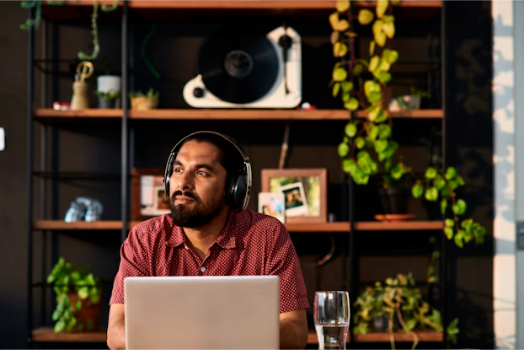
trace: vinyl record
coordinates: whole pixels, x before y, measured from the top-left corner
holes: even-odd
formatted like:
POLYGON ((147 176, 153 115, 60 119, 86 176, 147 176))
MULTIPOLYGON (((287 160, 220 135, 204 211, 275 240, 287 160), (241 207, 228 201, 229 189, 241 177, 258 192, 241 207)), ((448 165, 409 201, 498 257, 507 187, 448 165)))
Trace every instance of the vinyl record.
POLYGON ((271 90, 277 79, 279 63, 277 53, 272 43, 265 36, 245 35, 236 34, 243 29, 235 28, 235 30, 227 29, 206 41, 200 49, 198 67, 206 88, 219 99, 232 103, 243 104, 255 101, 266 95, 271 90))

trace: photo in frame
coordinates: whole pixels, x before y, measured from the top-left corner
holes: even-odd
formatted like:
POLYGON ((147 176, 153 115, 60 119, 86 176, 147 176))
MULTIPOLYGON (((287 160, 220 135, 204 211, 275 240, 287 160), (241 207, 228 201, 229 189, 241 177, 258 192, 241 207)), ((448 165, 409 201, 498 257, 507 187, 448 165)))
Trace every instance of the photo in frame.
POLYGON ((168 200, 165 194, 165 190, 163 182, 163 174, 164 170, 159 168, 132 168, 131 193, 131 197, 132 201, 131 206, 131 212, 132 220, 145 220, 149 218, 166 214, 170 212, 168 200))
POLYGON ((285 211, 284 194, 280 193, 275 193, 259 192, 258 199, 258 211, 263 214, 275 217, 283 223, 285 223, 285 211))
POLYGON ((284 193, 286 203, 286 223, 310 223, 327 222, 327 169, 263 169, 261 173, 262 182, 261 186, 262 192, 279 193, 284 193))

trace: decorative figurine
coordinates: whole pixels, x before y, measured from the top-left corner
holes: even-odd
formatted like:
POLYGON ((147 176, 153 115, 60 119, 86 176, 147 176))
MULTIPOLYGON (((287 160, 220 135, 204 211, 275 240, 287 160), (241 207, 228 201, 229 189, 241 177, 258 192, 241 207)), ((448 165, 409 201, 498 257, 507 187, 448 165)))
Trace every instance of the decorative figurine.
POLYGON ((73 84, 73 94, 71 104, 71 109, 74 110, 86 109, 89 108, 89 101, 87 91, 88 86, 85 80, 90 77, 93 73, 94 69, 92 63, 87 61, 82 61, 77 67, 77 73, 75 76, 75 81, 73 84))

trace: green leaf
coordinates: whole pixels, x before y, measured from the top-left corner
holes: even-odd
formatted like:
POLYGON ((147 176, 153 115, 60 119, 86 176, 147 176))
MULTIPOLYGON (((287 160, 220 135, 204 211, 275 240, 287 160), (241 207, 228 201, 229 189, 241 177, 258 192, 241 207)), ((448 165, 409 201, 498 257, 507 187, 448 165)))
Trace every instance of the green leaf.
POLYGON ((339 84, 338 82, 334 84, 332 88, 332 93, 333 97, 336 97, 337 96, 341 86, 340 87, 340 82, 339 84))
POLYGON ((457 181, 459 185, 463 186, 465 183, 462 177, 458 175, 457 177, 456 175, 456 181, 457 181))
POLYGON ((92 330, 94 328, 94 324, 93 320, 89 319, 86 322, 86 326, 87 330, 92 330))
POLYGON ((382 96, 380 92, 374 91, 370 93, 368 97, 369 102, 373 103, 378 102, 381 100, 382 96))
POLYGON ((428 278, 428 283, 436 283, 438 282, 438 278, 435 276, 431 276, 429 277, 428 278))
POLYGON ((417 183, 412 188, 412 193, 413 197, 418 198, 423 194, 424 189, 422 185, 423 184, 417 183))
POLYGON ((389 171, 391 167, 391 158, 388 158, 384 163, 384 167, 386 172, 390 172, 389 171))
POLYGON ((387 83, 391 81, 391 74, 388 72, 384 71, 380 71, 379 75, 378 73, 378 78, 381 83, 387 83))
POLYGON ((380 92, 381 90, 381 88, 379 84, 372 80, 367 80, 364 84, 364 89, 366 97, 369 97, 372 92, 380 92))
POLYGON ((426 170, 425 174, 425 178, 429 180, 432 179, 434 179, 437 175, 437 170, 435 168, 431 167, 430 167, 426 170))
POLYGON ((382 18, 382 19, 384 22, 385 23, 393 23, 395 19, 393 15, 384 15, 382 18))
POLYGON ((371 106, 367 109, 368 113, 368 118, 372 123, 377 118, 381 110, 379 106, 371 106))
POLYGON ((389 125, 388 125, 383 124, 378 126, 379 130, 379 138, 382 139, 387 139, 391 134, 391 129, 389 125))
POLYGON ((62 315, 62 311, 57 309, 53 312, 52 319, 53 321, 57 321, 61 316, 62 315))
POLYGON ((82 304, 80 300, 78 300, 75 305, 75 307, 77 311, 81 310, 82 304))
POLYGON ((373 124, 371 124, 369 129, 368 138, 369 140, 374 141, 377 137, 379 133, 380 129, 380 128, 373 124))
POLYGON ((385 32, 381 31, 376 33, 375 34, 374 39, 377 44, 382 47, 385 45, 386 40, 386 36, 385 32))
POLYGON ((345 81, 344 81, 340 83, 343 91, 346 92, 350 92, 353 88, 354 87, 353 82, 345 81))
POLYGON ((452 239, 454 233, 453 228, 449 227, 445 227, 444 230, 444 232, 446 236, 448 239, 452 239))
POLYGON ((72 328, 73 327, 77 324, 77 320, 76 317, 71 317, 68 323, 68 327, 72 328))
POLYGON ((363 138, 359 137, 355 139, 355 144, 358 149, 362 149, 363 148, 365 144, 365 140, 363 138))
POLYGON ((412 319, 408 320, 405 324, 406 324, 407 331, 408 330, 410 331, 414 329, 417 324, 417 319, 412 319))
POLYGON ((377 56, 373 56, 370 61, 369 66, 369 71, 371 72, 375 71, 378 67, 380 63, 380 58, 377 56))
POLYGON ((437 188, 433 187, 431 187, 426 190, 425 195, 426 200, 431 201, 436 201, 438 198, 438 192, 437 188))
POLYGON ((348 0, 337 0, 336 7, 338 12, 342 13, 346 11, 350 8, 350 1, 348 0))
POLYGON ((388 145, 388 140, 379 140, 375 142, 375 151, 378 153, 380 153, 387 149, 388 145))
POLYGON ((390 39, 391 39, 394 37, 395 33, 395 24, 392 22, 388 23, 384 23, 382 28, 386 36, 390 39))
POLYGON ((453 205, 452 209, 455 214, 459 215, 463 215, 466 211, 467 207, 465 201, 461 199, 460 199, 453 205))
POLYGON ((348 50, 348 48, 346 44, 340 42, 336 42, 333 46, 333 53, 334 57, 344 57, 346 54, 348 50))
POLYGON ((378 18, 381 18, 385 13, 389 5, 389 1, 387 0, 378 0, 377 2, 376 9, 376 13, 378 18))
POLYGON ((398 146, 399 146, 397 142, 393 141, 394 142, 390 142, 388 148, 383 152, 379 154, 379 160, 382 161, 385 159, 392 157, 398 148, 398 146))
POLYGON ((446 171, 445 176, 448 181, 451 180, 452 180, 456 177, 457 173, 456 169, 453 167, 448 167, 446 171))
POLYGON ((88 297, 89 293, 88 287, 83 287, 78 290, 78 294, 81 299, 84 300, 88 297))
POLYGON ((463 247, 463 236, 462 236, 458 234, 457 233, 454 237, 454 241, 457 246, 461 248, 463 247))
POLYGON ((400 163, 398 163, 391 171, 391 175, 394 179, 399 180, 405 172, 404 169, 403 165, 400 163))
POLYGON ((345 157, 347 155, 349 151, 349 147, 347 143, 340 143, 338 147, 338 153, 340 157, 345 157))
POLYGON ((343 92, 342 97, 343 102, 346 103, 350 100, 351 96, 349 92, 343 92))
POLYGON ((344 68, 340 67, 337 68, 333 70, 333 80, 338 81, 342 81, 346 80, 347 76, 347 72, 344 68))
POLYGON ((386 113, 388 113, 387 112, 381 109, 380 110, 376 119, 375 118, 375 123, 381 123, 386 121, 388 116, 386 113))
POLYGON ((386 59, 387 62, 391 64, 395 63, 398 59, 399 56, 398 51, 394 50, 391 50, 386 59))
POLYGON ((371 57, 374 53, 375 46, 375 42, 373 41, 370 42, 369 50, 369 54, 371 57))
POLYGON ((59 333, 59 332, 63 331, 66 325, 64 321, 62 320, 61 320, 55 324, 54 331, 55 333, 59 333))
POLYGON ((454 221, 451 219, 445 219, 445 226, 448 227, 453 227, 454 225, 454 221))
POLYGON ((353 137, 355 136, 357 132, 357 128, 355 123, 348 123, 345 128, 345 132, 347 136, 352 138, 353 137))
POLYGON ((346 31, 349 27, 349 22, 346 20, 339 20, 334 29, 338 31, 342 32, 346 31))
POLYGON ((441 258, 440 257, 440 251, 436 250, 432 253, 432 257, 435 259, 441 258))
POLYGON ((427 277, 428 277, 434 274, 434 268, 433 266, 429 266, 427 272, 427 277))
POLYGON ((90 298, 91 303, 96 304, 100 301, 100 296, 97 294, 93 295, 91 295, 90 298))
POLYGON ((352 168, 356 167, 356 164, 353 159, 344 159, 342 163, 343 171, 347 173, 351 173, 352 172, 352 168))
POLYGON ((359 75, 363 72, 364 68, 363 65, 359 64, 357 64, 357 65, 353 67, 352 75, 354 76, 358 76, 359 75))
POLYGON ((351 111, 354 111, 358 109, 359 103, 357 99, 353 97, 348 101, 348 102, 344 104, 345 108, 351 111))
POLYGON ((444 178, 440 175, 438 175, 435 179, 433 183, 435 187, 439 190, 440 190, 446 186, 446 182, 444 178))
POLYGON ((441 204, 441 211, 442 215, 444 215, 446 211, 447 205, 447 199, 442 199, 441 204))
POLYGON ((358 20, 361 25, 366 25, 372 22, 374 18, 374 15, 370 10, 366 9, 362 9, 359 11, 358 20))
POLYGON ((339 20, 339 16, 338 12, 333 12, 329 17, 329 21, 331 25, 334 30, 337 30, 337 28, 339 20))

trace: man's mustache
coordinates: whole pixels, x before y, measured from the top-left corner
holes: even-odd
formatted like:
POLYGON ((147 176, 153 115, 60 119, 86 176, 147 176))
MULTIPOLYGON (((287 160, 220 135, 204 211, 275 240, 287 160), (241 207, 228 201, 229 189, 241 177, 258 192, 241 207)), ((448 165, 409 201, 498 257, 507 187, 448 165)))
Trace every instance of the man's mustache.
POLYGON ((171 199, 172 202, 174 202, 177 196, 184 196, 188 198, 195 199, 193 200, 198 200, 198 198, 194 193, 185 191, 175 191, 172 196, 171 199))

